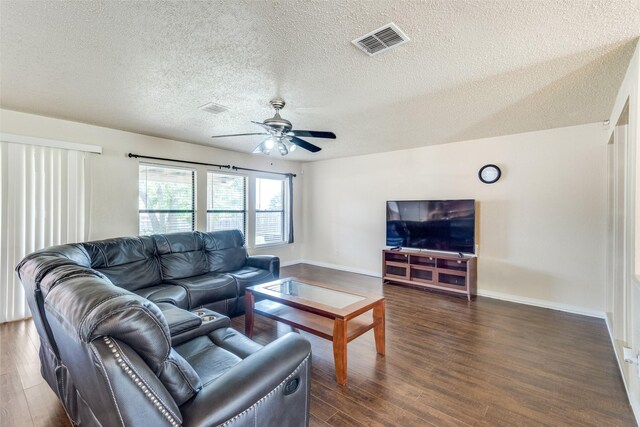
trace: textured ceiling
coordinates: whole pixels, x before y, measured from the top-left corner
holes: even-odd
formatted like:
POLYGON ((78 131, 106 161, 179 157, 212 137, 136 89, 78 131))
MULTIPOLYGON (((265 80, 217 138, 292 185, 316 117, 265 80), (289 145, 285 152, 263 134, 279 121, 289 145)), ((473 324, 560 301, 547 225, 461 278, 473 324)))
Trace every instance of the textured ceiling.
POLYGON ((261 139, 255 136, 211 140, 210 135, 260 131, 251 121, 273 116, 268 101, 278 95, 288 102, 282 113, 296 128, 334 131, 338 140, 308 139, 324 149, 315 155, 298 150, 287 159, 307 161, 378 152, 606 120, 640 32, 640 1, 524 0, 485 1, 469 0, 425 1, 316 1, 105 2, 12 1, 0 1, 0 106, 6 108, 250 153, 261 139), (370 58, 349 41, 393 21, 412 39, 408 44, 370 58), (197 107, 212 101, 231 108, 218 116, 202 111, 197 107))

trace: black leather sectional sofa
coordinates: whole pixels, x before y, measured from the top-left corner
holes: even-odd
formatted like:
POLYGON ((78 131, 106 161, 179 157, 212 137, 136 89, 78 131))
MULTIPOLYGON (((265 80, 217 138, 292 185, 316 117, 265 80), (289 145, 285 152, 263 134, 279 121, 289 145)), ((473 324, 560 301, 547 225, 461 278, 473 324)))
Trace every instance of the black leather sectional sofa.
POLYGON ((122 238, 58 246, 39 251, 25 257, 15 269, 24 287, 41 343, 40 354, 42 375, 59 397, 74 424, 96 426, 182 425, 189 426, 308 426, 310 366, 310 344, 298 334, 290 333, 263 347, 230 328, 229 316, 240 314, 244 311, 243 295, 245 287, 275 279, 279 274, 279 258, 270 256, 248 257, 238 230, 206 233, 194 232, 122 238))
POLYGON ((48 252, 56 251, 83 266, 91 268, 103 274, 115 285, 155 302, 167 302, 185 310, 203 307, 232 316, 244 313, 244 291, 246 287, 277 279, 279 275, 279 258, 274 256, 248 256, 241 233, 236 229, 209 233, 191 232, 120 238, 50 248, 48 252))

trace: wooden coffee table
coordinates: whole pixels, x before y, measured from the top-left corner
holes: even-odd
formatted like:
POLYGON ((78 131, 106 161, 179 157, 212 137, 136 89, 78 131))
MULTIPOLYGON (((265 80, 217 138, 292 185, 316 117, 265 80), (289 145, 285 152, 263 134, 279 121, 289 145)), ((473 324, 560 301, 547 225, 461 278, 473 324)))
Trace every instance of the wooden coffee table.
POLYGON ((385 355, 385 302, 383 297, 366 295, 342 290, 322 284, 301 281, 294 278, 286 278, 247 288, 245 294, 245 334, 249 337, 253 337, 254 317, 257 313, 329 340, 333 342, 333 348, 337 382, 341 384, 347 384, 347 343, 373 328, 377 354, 385 355), (259 301, 255 302, 257 296, 259 301))

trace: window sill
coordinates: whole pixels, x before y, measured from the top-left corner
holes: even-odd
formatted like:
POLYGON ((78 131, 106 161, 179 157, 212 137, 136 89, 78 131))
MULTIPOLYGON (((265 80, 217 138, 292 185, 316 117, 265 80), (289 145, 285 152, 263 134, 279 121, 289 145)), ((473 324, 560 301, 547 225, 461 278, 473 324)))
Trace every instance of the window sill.
POLYGON ((267 248, 282 247, 287 246, 292 244, 293 243, 283 242, 280 242, 276 243, 271 243, 256 245, 251 249, 258 249, 267 248))

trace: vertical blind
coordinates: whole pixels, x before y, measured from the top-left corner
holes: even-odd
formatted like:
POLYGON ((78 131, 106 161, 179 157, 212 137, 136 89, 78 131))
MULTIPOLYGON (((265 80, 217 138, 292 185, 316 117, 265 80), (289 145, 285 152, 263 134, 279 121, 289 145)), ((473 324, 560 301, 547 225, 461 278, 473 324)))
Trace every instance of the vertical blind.
POLYGON ((148 164, 139 164, 139 233, 144 235, 185 231, 193 231, 195 227, 195 170, 148 164))
POLYGON ((238 229, 246 236, 247 213, 247 176, 210 172, 207 173, 207 231, 212 231, 238 229))
POLYGON ((4 142, 0 142, 0 311, 0 323, 30 316, 23 289, 14 271, 15 266, 27 254, 39 249, 54 245, 86 240, 85 228, 85 153, 62 149, 4 142))

